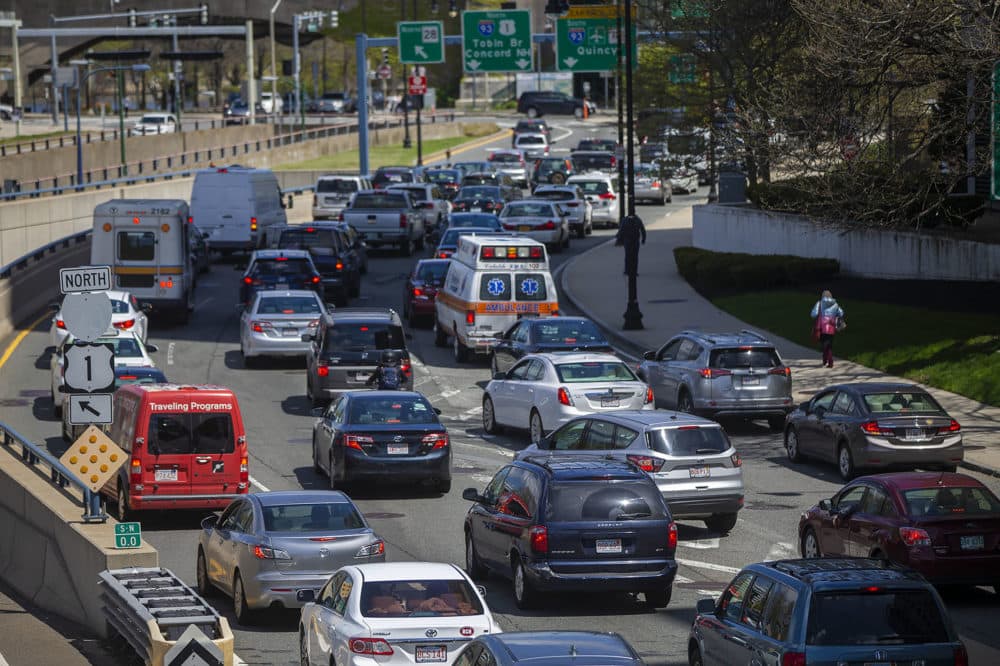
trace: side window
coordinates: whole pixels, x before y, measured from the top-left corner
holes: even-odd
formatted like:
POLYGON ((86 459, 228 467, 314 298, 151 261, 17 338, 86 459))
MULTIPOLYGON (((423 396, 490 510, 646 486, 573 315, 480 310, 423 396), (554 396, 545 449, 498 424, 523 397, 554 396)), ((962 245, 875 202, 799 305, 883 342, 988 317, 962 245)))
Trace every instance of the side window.
POLYGON ((334 404, 329 413, 334 423, 340 423, 344 422, 348 400, 342 397, 334 404))
POLYGON ((521 343, 528 343, 528 329, 527 325, 517 325, 509 338, 513 341, 521 343))
POLYGON ((500 495, 505 480, 512 467, 503 467, 494 477, 484 491, 483 495, 487 500, 487 504, 494 504, 500 495))
POLYGON ((839 496, 835 504, 837 509, 843 508, 853 504, 859 504, 863 501, 864 495, 868 487, 864 485, 858 485, 850 488, 845 492, 839 496))
POLYGON ((759 575, 755 580, 747 599, 744 609, 743 623, 756 630, 760 629, 768 596, 774 582, 759 575))
POLYGON ((534 508, 528 503, 527 478, 528 472, 519 468, 512 468, 504 482, 498 504, 498 512, 517 518, 531 518, 535 513, 534 508))
POLYGON ((676 360, 677 358, 679 349, 683 340, 680 339, 670 342, 661 349, 658 355, 658 359, 662 361, 676 360))
POLYGON ((236 518, 236 529, 241 532, 249 534, 252 534, 254 523, 254 513, 253 508, 249 501, 248 502, 244 502, 236 518))
POLYGON ((525 380, 527 376, 532 361, 525 361, 516 365, 508 374, 508 379, 521 380, 525 380))
POLYGON ((483 648, 480 644, 472 644, 462 651, 456 659, 453 666, 474 666, 483 648))
POLYGON ((692 346, 688 349, 687 354, 683 360, 688 361, 695 361, 701 356, 703 352, 703 348, 696 343, 692 343, 692 346))
POLYGON ((640 434, 636 431, 620 425, 615 427, 614 442, 614 448, 619 449, 627 448, 636 438, 640 434))
POLYGON ((894 514, 890 501, 886 493, 880 488, 874 486, 870 486, 867 493, 864 497, 860 511, 873 516, 890 516, 894 514))
POLYGON ((339 572, 332 577, 320 592, 319 599, 320 605, 329 609, 333 608, 336 595, 341 585, 346 577, 346 572, 339 572))
POLYGON ((761 630, 763 634, 780 642, 788 641, 797 595, 794 589, 776 582, 769 596, 769 601, 764 613, 761 630))
POLYGON ((597 450, 601 451, 615 448, 614 443, 614 424, 599 420, 593 420, 587 433, 585 446, 583 448, 587 450, 597 450))
POLYGON ((240 502, 229 506, 224 512, 218 522, 219 529, 232 531, 237 529, 241 510, 245 506, 246 502, 240 502))
POLYGON ((840 391, 835 399, 832 412, 839 414, 846 415, 851 413, 851 407, 854 400, 846 393, 840 391))
POLYGON ((691 357, 691 352, 696 346, 693 341, 685 339, 681 343, 677 353, 676 360, 681 361, 688 361, 691 357))
POLYGON ((583 448, 583 437, 588 421, 583 419, 559 429, 553 436, 551 442, 551 448, 555 450, 578 450, 583 448))
POLYGON ((818 407, 822 407, 828 411, 830 410, 838 392, 834 391, 830 391, 815 398, 811 406, 810 411, 814 410, 818 407))
POLYGON ((746 572, 739 575, 732 581, 722 596, 719 607, 724 613, 727 619, 734 622, 740 622, 743 615, 743 608, 746 596, 753 578, 753 573, 746 572))
POLYGON ((345 612, 346 606, 354 585, 353 580, 349 574, 343 572, 339 584, 331 585, 332 597, 331 611, 339 615, 343 616, 345 612))
POLYGON ((545 374, 545 365, 540 360, 533 359, 527 371, 525 378, 530 381, 539 381, 543 379, 545 374))

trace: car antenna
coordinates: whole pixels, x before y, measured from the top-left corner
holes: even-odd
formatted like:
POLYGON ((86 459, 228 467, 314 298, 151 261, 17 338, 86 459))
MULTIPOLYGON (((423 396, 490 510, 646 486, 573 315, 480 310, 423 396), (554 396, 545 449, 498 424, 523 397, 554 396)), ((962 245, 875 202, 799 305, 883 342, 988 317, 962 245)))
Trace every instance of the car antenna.
POLYGON ((944 470, 941 470, 936 484, 940 486, 943 485, 943 480, 944 470))
POLYGON ((575 644, 571 644, 570 647, 569 656, 574 657, 578 656, 577 654, 577 650, 575 646, 575 644))

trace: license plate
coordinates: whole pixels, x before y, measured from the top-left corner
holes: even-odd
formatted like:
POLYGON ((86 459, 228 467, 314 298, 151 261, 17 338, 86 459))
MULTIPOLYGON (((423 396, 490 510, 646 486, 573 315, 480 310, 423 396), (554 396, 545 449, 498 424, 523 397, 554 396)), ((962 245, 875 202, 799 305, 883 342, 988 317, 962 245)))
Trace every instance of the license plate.
POLYGON ((915 429, 909 428, 905 430, 904 437, 906 439, 924 439, 923 429, 915 429))
POLYGON ((393 455, 406 455, 409 451, 409 446, 399 446, 389 445, 387 449, 388 454, 393 455))
POLYGON ((371 377, 371 373, 367 372, 356 372, 355 375, 356 380, 361 381, 367 381, 371 377))
POLYGON ((300 589, 296 591, 296 597, 297 601, 305 603, 305 602, 309 602, 314 600, 316 595, 316 591, 311 589, 300 589))
POLYGON ((522 232, 527 232, 531 231, 532 228, 528 225, 519 225, 518 230, 522 232))
POLYGON ((706 466, 701 466, 699 467, 693 467, 689 468, 689 478, 706 478, 710 477, 710 467, 706 466))
POLYGON ((984 548, 984 536, 964 536, 960 537, 960 546, 962 550, 979 550, 984 548))
POLYGON ((416 646, 415 653, 415 659, 416 663, 422 663, 447 662, 447 646, 443 645, 435 645, 433 646, 416 646))
POLYGON ((288 283, 286 282, 279 282, 275 284, 275 289, 287 289, 288 287, 288 283))
POLYGON ((601 407, 611 407, 616 408, 620 406, 620 400, 615 398, 601 398, 601 407))
POLYGON ((742 386, 756 386, 760 385, 760 378, 756 377, 744 377, 742 380, 742 386))
POLYGON ((596 553, 622 553, 622 546, 621 539, 598 539, 596 542, 596 553))
POLYGON ((295 337, 299 336, 299 331, 295 328, 286 328, 282 330, 283 336, 288 337, 295 337))
POLYGON ((178 481, 178 473, 176 469, 156 469, 154 472, 154 481, 178 481))

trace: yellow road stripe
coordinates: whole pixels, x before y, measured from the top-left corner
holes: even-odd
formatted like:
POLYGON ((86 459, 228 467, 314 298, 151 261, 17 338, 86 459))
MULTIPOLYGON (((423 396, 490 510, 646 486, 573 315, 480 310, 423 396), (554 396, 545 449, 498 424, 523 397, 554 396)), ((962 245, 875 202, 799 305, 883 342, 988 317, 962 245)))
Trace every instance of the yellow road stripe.
POLYGON ((0 360, 0 370, 1 370, 25 337, 31 332, 44 320, 51 317, 51 313, 44 313, 34 321, 26 328, 19 333, 5 350, 0 360))
MULTIPOLYGON (((505 129, 499 131, 484 138, 461 144, 451 149, 451 157, 478 148, 509 136, 513 133, 511 129, 505 129)), ((446 158, 446 151, 439 151, 430 155, 424 156, 424 163, 428 163, 441 160, 446 158)))

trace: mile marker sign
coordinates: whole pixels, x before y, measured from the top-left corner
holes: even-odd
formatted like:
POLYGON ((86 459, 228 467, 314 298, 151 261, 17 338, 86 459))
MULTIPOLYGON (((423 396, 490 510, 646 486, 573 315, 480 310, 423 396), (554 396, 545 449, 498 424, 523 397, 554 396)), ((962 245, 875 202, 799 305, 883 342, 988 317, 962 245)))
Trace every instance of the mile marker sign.
POLYGON ((107 291, 112 289, 112 274, 110 266, 85 266, 73 268, 60 268, 60 286, 62 294, 78 293, 98 291, 107 291))

